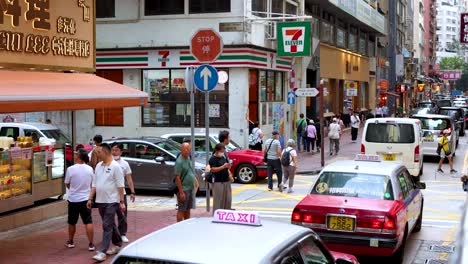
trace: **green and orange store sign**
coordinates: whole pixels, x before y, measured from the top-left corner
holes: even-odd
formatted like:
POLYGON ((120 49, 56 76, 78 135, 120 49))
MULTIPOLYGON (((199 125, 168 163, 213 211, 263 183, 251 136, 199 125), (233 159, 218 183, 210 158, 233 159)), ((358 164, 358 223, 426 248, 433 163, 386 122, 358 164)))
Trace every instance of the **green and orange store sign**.
MULTIPOLYGON (((153 50, 126 50, 96 51, 96 69, 132 69, 179 68, 185 68, 188 66, 198 66, 199 64, 195 58, 190 53, 189 49, 157 49, 153 50)), ((209 64, 217 67, 238 68, 254 68, 287 71, 292 70, 291 63, 293 58, 287 57, 278 57, 275 51, 266 51, 248 47, 243 48, 225 48, 219 58, 214 62, 209 64)))

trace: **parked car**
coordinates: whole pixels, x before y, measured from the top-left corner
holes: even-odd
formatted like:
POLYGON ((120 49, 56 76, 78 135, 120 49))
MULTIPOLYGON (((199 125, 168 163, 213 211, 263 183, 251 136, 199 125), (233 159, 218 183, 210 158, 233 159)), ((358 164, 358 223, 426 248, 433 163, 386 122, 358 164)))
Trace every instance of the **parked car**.
POLYGON ((363 132, 361 147, 361 153, 366 154, 379 155, 383 161, 395 161, 402 162, 413 176, 418 177, 423 174, 423 158, 421 150, 422 146, 422 136, 421 123, 418 119, 404 118, 374 118, 366 121, 363 132))
POLYGON ((422 151, 423 155, 432 156, 438 156, 437 151, 438 143, 441 136, 443 130, 449 129, 455 133, 448 137, 450 148, 455 156, 456 149, 457 145, 457 139, 455 131, 455 124, 449 116, 441 115, 433 115, 429 114, 425 115, 422 115, 413 115, 412 118, 420 120, 423 134, 423 138, 422 151))
POLYGON ((402 263, 404 257, 405 247, 411 233, 420 231, 422 226, 423 210, 423 196, 420 190, 425 188, 425 184, 420 182, 416 184, 405 166, 401 163, 380 161, 379 156, 358 154, 359 159, 366 157, 361 160, 348 160, 338 161, 325 167, 320 174, 310 193, 297 204, 293 211, 291 220, 293 224, 311 228, 317 233, 330 249, 356 255, 369 256, 379 256, 392 258, 391 263, 402 263))
MULTIPOLYGON (((104 142, 110 144, 116 142, 123 145, 123 151, 122 158, 128 162, 132 170, 132 176, 134 185, 136 189, 165 190, 174 190, 176 187, 174 181, 174 168, 177 155, 180 153, 180 144, 169 139, 154 137, 144 137, 140 138, 121 138, 105 140, 104 142)), ((200 185, 200 191, 206 191, 205 182, 202 177, 205 165, 195 161, 195 175, 200 185)))
POLYGON ((65 150, 65 154, 60 154, 64 151, 60 150, 55 151, 54 156, 54 162, 61 163, 65 162, 61 159, 65 158, 66 165, 69 166, 73 163, 73 149, 71 145, 71 140, 69 140, 59 128, 53 125, 36 122, 30 122, 20 123, 12 122, 10 123, 0 123, 0 136, 7 137, 12 137, 16 141, 18 137, 22 137, 30 135, 34 132, 39 138, 43 137, 55 140, 56 144, 62 145, 65 150))
POLYGON ((285 223, 261 219, 258 213, 246 211, 217 210, 212 218, 194 218, 171 225, 143 237, 123 248, 113 260, 112 264, 151 263, 191 263, 216 264, 220 263, 227 264, 250 263, 255 264, 323 263, 334 264, 357 264, 358 262, 355 256, 342 253, 329 251, 318 236, 310 229, 285 223), (229 245, 223 243, 229 240, 229 245), (180 239, 182 233, 184 238, 180 239))
MULTIPOLYGON (((267 177, 267 168, 264 162, 264 157, 262 151, 243 149, 236 143, 232 139, 231 142, 226 148, 229 159, 233 160, 231 171, 238 182, 243 184, 254 183, 257 178, 263 178, 267 177)), ((199 154, 197 160, 202 163, 206 163, 205 134, 197 133, 195 136, 195 151, 199 154)), ((175 133, 173 134, 166 134, 160 137, 170 139, 179 143, 183 142, 184 138, 191 138, 191 133, 175 133)), ((210 136, 210 146, 209 155, 213 152, 215 145, 219 143, 218 135, 212 134, 210 136)))
POLYGON ((441 107, 451 107, 452 105, 452 101, 449 97, 448 99, 438 99, 434 101, 436 105, 436 107, 440 108, 441 107))
POLYGON ((432 101, 422 101, 417 104, 417 108, 427 108, 431 109, 435 107, 437 105, 432 101))
POLYGON ((451 117, 455 120, 456 124, 456 128, 459 136, 464 136, 465 134, 465 130, 464 111, 459 107, 440 107, 438 110, 437 114, 450 116, 451 117))

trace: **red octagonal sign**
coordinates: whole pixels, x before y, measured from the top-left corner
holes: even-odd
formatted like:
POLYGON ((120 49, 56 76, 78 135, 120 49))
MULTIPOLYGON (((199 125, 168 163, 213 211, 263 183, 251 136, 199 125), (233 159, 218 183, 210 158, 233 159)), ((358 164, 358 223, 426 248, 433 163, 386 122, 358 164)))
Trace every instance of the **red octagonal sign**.
POLYGON ((190 50, 191 54, 201 63, 207 63, 215 61, 219 56, 222 52, 223 48, 222 40, 218 33, 211 29, 201 29, 193 35, 191 39, 191 43, 190 50))

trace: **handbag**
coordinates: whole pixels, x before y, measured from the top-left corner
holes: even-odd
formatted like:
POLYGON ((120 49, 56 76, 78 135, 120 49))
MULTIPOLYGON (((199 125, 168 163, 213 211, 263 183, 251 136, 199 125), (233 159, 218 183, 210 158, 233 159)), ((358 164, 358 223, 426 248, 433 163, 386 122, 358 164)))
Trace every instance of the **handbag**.
POLYGON ((274 142, 275 138, 274 140, 273 138, 267 150, 264 154, 264 162, 266 162, 269 160, 267 159, 268 153, 271 147, 273 142, 274 142))

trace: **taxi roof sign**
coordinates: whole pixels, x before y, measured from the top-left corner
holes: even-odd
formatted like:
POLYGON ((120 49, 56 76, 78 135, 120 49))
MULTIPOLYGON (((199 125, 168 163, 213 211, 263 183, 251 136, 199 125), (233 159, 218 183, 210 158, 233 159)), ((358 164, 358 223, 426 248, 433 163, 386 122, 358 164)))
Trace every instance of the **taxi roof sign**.
POLYGON ((261 220, 259 214, 255 212, 242 211, 238 211, 218 209, 219 210, 216 210, 213 216, 213 222, 220 223, 224 223, 239 224, 255 226, 261 226, 261 220))
POLYGON ((359 154, 356 154, 355 159, 355 161, 365 161, 376 162, 380 162, 381 160, 379 155, 360 154, 359 154))

